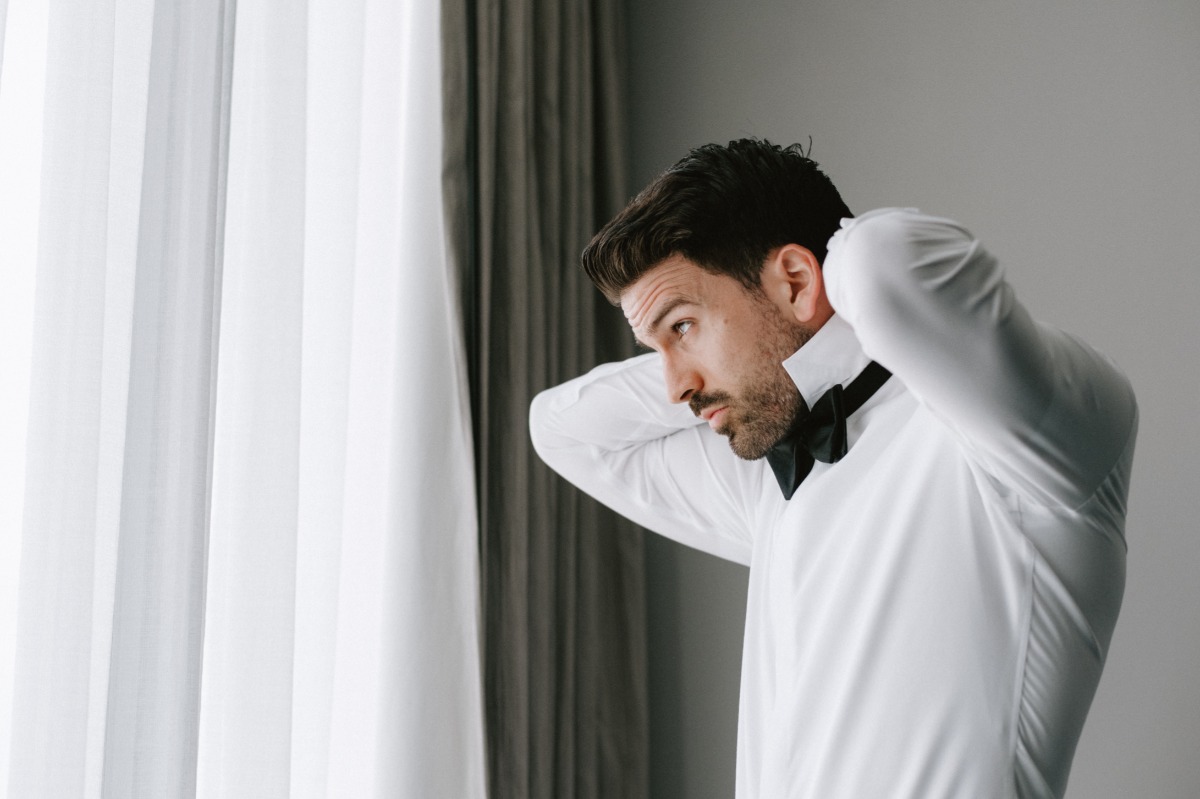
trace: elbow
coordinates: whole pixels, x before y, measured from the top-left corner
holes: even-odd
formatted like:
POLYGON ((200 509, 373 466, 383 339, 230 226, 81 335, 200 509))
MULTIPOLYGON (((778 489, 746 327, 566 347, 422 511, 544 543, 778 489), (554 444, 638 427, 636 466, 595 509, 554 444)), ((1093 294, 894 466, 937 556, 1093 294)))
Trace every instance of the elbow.
POLYGON ((528 429, 531 442, 535 451, 541 459, 545 462, 551 436, 551 424, 552 414, 550 408, 550 390, 548 389, 537 394, 530 403, 528 418, 528 429))
POLYGON ((573 433, 571 421, 565 419, 561 407, 560 387, 546 389, 536 395, 530 404, 528 416, 528 427, 530 440, 535 452, 542 461, 556 471, 560 471, 560 464, 564 457, 569 457, 568 453, 578 447, 579 443, 573 433))

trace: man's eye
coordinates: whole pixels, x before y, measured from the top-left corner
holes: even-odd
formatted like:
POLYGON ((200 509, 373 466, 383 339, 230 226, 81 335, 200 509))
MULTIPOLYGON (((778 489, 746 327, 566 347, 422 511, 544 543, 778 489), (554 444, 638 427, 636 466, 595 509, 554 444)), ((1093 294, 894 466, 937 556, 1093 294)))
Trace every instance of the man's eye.
POLYGON ((683 337, 688 331, 693 323, 691 320, 681 320, 673 325, 672 328, 678 336, 683 337))

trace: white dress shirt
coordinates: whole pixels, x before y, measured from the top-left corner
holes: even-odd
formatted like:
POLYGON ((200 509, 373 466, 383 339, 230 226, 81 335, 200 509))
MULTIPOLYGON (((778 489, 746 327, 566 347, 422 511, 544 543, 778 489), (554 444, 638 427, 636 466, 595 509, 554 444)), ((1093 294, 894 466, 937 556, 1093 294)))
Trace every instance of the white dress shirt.
POLYGON ((810 405, 833 383, 849 383, 872 358, 892 371, 893 377, 848 420, 849 452, 838 464, 818 463, 788 502, 764 461, 743 462, 684 406, 668 404, 657 354, 606 365, 538 396, 530 409, 535 448, 549 465, 589 494, 650 530, 750 567, 739 715, 737 797, 769 799, 1000 799, 1063 796, 1076 743, 1098 682, 1124 590, 1124 517, 1138 410, 1129 384, 1107 359, 1065 333, 1033 321, 1015 298, 994 258, 958 224, 910 210, 884 209, 845 221, 832 239, 823 272, 835 315, 783 365, 810 405))

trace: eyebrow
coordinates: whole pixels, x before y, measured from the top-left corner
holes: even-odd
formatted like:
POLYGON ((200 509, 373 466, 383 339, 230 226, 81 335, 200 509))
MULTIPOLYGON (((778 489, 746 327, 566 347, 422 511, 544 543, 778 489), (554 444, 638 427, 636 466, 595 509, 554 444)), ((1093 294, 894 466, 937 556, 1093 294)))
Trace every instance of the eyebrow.
POLYGON ((682 305, 692 304, 696 303, 692 298, 684 295, 679 295, 667 301, 658 311, 648 326, 646 332, 649 337, 653 337, 656 333, 658 327, 668 315, 682 305))

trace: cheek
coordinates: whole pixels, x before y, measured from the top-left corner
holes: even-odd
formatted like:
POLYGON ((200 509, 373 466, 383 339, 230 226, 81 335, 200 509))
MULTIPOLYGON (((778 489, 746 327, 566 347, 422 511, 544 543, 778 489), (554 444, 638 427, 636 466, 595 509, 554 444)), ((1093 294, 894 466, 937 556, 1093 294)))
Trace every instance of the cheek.
POLYGON ((730 347, 723 349, 710 360, 712 377, 718 381, 722 388, 737 393, 744 390, 744 383, 754 374, 761 355, 755 347, 730 347))
POLYGON ((738 331, 739 335, 731 337, 731 344, 728 349, 730 365, 742 372, 753 371, 761 365, 764 360, 771 357, 771 343, 762 331, 754 329, 738 331))
POLYGON ((740 314, 731 313, 723 314, 705 327, 706 334, 703 339, 697 339, 695 353, 698 360, 703 363, 714 386, 735 393, 745 392, 747 382, 755 382, 764 370, 764 364, 770 364, 773 359, 770 338, 760 324, 754 324, 754 312, 761 311, 748 309, 740 314))

